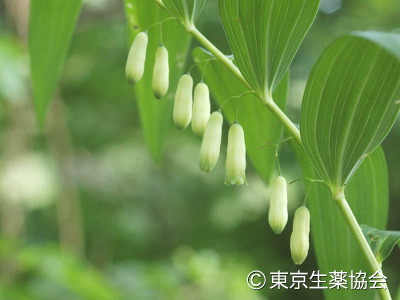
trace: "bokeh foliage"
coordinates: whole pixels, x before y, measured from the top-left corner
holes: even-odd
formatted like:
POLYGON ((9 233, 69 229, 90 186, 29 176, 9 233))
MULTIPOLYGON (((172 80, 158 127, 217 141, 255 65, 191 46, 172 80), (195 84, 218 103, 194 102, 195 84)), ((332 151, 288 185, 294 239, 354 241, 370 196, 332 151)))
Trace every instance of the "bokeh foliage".
MULTIPOLYGON (((124 76, 128 34, 122 1, 98 1, 84 1, 83 9, 61 77, 59 94, 65 107, 66 126, 70 134, 75 156, 75 166, 72 173, 77 183, 82 210, 86 249, 83 257, 78 258, 60 249, 55 204, 59 197, 59 179, 54 175, 58 167, 50 153, 45 134, 36 130, 30 87, 26 47, 4 2, 0 2, 0 117, 1 209, 8 212, 18 206, 23 212, 23 229, 17 240, 6 234, 4 212, 1 216, 0 271, 0 299, 180 299, 191 297, 196 299, 321 299, 322 293, 315 291, 278 291, 266 289, 256 293, 248 289, 244 279, 251 270, 260 269, 266 273, 280 269, 290 272, 298 270, 292 264, 288 247, 290 229, 277 238, 267 226, 268 190, 253 170, 249 170, 249 188, 228 188, 223 185, 223 157, 212 175, 201 174, 197 167, 200 142, 189 132, 182 134, 168 131, 163 165, 154 164, 146 147, 132 90, 126 83, 124 76), (31 191, 17 196, 4 185, 4 177, 17 179, 10 184, 18 190, 31 191), (49 178, 54 178, 50 186, 28 184, 49 178), (14 141, 17 148, 9 148, 14 141), (16 151, 19 156, 10 158, 16 151)), ((344 2, 330 14, 320 12, 293 65, 289 113, 294 121, 298 120, 299 106, 304 84, 312 65, 327 44, 340 34, 352 30, 378 29, 399 31, 398 19, 400 4, 397 0, 353 0, 344 2)), ((396 212, 400 209, 398 150, 400 146, 400 127, 398 122, 384 145, 389 167, 391 207, 388 228, 395 229, 400 227, 396 212)), ((224 50, 228 49, 213 1, 208 2, 199 21, 200 27, 211 40, 224 50)), ((398 250, 384 263, 390 286, 394 292, 400 279, 398 250)), ((283 167, 288 177, 294 179, 300 176, 290 149, 284 146, 282 154, 283 167)), ((290 187, 291 213, 304 196, 299 184, 290 187)), ((301 269, 310 272, 318 268, 313 253, 301 269)), ((171 118, 166 127, 172 128, 171 118)))

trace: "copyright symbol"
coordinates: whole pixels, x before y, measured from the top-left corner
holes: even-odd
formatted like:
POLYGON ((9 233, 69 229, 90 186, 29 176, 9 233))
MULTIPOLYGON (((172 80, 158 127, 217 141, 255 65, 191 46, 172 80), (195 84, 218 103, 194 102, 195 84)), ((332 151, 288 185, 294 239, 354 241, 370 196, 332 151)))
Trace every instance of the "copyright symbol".
POLYGON ((250 272, 247 277, 247 283, 250 288, 254 290, 260 290, 265 286, 266 282, 266 279, 265 275, 260 271, 257 270, 250 272), (254 279, 257 277, 259 279, 254 279))

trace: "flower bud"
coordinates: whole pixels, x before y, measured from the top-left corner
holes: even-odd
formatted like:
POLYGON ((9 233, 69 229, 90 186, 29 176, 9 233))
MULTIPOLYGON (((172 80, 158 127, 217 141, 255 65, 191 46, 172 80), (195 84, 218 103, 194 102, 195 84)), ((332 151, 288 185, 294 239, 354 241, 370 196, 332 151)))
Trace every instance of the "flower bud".
POLYGON ((173 118, 175 126, 179 130, 184 130, 189 124, 192 118, 192 106, 193 98, 192 94, 193 90, 193 79, 189 74, 185 74, 180 78, 175 96, 174 106, 173 111, 173 118))
POLYGON ((158 99, 162 98, 166 94, 168 90, 169 84, 169 69, 168 56, 168 52, 165 46, 162 45, 158 47, 156 52, 155 63, 153 71, 153 77, 152 84, 154 96, 158 99))
POLYGON ((272 185, 272 194, 270 203, 269 214, 269 223, 271 228, 275 234, 280 234, 284 229, 286 225, 288 219, 287 204, 287 184, 285 179, 282 175, 275 178, 275 179, 272 185))
POLYGON ((219 157, 221 143, 223 116, 218 110, 217 112, 212 113, 207 124, 204 134, 200 152, 200 168, 205 171, 212 171, 216 164, 219 157))
POLYGON ((246 167, 246 150, 244 134, 243 128, 240 124, 236 123, 230 127, 228 135, 227 157, 226 160, 226 166, 225 185, 233 185, 235 184, 240 185, 246 183, 246 177, 245 173, 246 167))
POLYGON ((148 36, 146 32, 141 32, 137 34, 132 44, 131 48, 129 52, 125 71, 127 80, 129 84, 133 84, 137 82, 142 78, 144 71, 145 62, 146 56, 146 51, 148 43, 148 36))
POLYGON ((290 246, 292 259, 295 264, 298 265, 302 264, 306 258, 308 254, 309 248, 309 243, 310 221, 310 212, 304 205, 296 210, 294 217, 293 230, 290 240, 290 246))
POLYGON ((199 83, 196 87, 194 93, 193 113, 192 120, 192 129, 196 136, 202 139, 210 114, 210 98, 208 86, 204 83, 199 83))

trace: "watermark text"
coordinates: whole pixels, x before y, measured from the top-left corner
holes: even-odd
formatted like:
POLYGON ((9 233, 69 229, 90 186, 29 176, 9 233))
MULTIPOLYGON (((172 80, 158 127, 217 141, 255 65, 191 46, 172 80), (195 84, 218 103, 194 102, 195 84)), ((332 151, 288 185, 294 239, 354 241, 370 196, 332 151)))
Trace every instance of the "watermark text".
POLYGON ((318 270, 311 273, 298 271, 296 272, 284 272, 279 270, 275 272, 266 273, 267 275, 260 271, 254 270, 247 275, 247 283, 250 288, 254 290, 260 290, 264 288, 275 289, 347 289, 356 290, 379 289, 387 289, 386 281, 387 277, 384 276, 380 270, 369 276, 366 272, 360 271, 354 271, 348 272, 335 270, 326 274, 322 273, 318 270))

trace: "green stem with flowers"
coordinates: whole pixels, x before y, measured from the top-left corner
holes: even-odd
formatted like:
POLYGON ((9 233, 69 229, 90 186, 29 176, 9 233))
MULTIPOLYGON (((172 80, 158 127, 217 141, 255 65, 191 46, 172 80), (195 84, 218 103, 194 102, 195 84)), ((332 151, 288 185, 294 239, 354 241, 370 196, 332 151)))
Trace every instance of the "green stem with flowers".
MULTIPOLYGON (((278 106, 273 100, 272 96, 261 95, 255 91, 254 91, 235 64, 225 55, 196 28, 193 23, 188 22, 182 26, 184 26, 189 34, 190 34, 208 51, 214 55, 216 59, 220 61, 227 69, 261 100, 265 107, 269 109, 281 123, 288 133, 302 149, 303 145, 299 129, 296 126, 278 106)), ((370 267, 373 272, 380 272, 382 276, 383 274, 381 267, 368 244, 354 215, 345 197, 344 188, 339 188, 340 192, 332 191, 333 199, 337 205, 362 252, 370 267)), ((378 292, 382 300, 392 300, 388 287, 386 285, 384 289, 378 289, 378 292)), ((155 0, 156 2, 162 9, 167 9, 161 0, 155 0)))
MULTIPOLYGON (((351 231, 369 265, 373 272, 379 271, 383 275, 380 264, 377 261, 363 234, 359 225, 351 209, 346 200, 346 199, 343 193, 338 199, 336 195, 332 195, 335 202, 343 215, 348 227, 351 231)), ((188 31, 191 34, 201 43, 203 47, 211 53, 234 75, 250 89, 252 89, 233 62, 230 60, 217 48, 195 27, 191 25, 188 31)), ((299 129, 295 125, 270 97, 265 100, 262 96, 255 92, 254 92, 267 108, 271 111, 284 127, 288 133, 292 136, 298 145, 302 147, 302 141, 299 129)), ((388 300, 392 299, 388 289, 378 289, 381 300, 388 300)))

